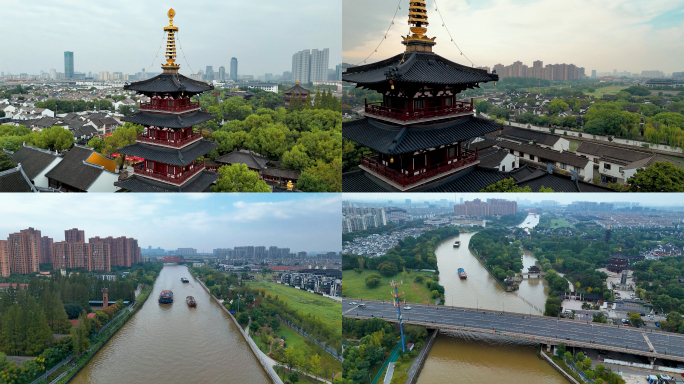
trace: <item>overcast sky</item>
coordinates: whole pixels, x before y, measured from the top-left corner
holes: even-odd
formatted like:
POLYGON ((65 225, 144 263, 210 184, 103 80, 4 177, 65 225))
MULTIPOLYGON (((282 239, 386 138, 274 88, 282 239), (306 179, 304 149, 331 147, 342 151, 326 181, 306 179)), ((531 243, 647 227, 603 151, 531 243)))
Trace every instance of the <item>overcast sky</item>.
MULTIPOLYGON (((475 65, 492 67, 498 63, 509 65, 518 60, 531 67, 534 60, 542 60, 544 64, 571 63, 585 68, 588 76, 593 68, 601 72, 626 70, 633 73, 645 70, 660 70, 665 72, 684 71, 684 3, 680 0, 465 0, 438 0, 439 9, 455 41, 475 65)), ((372 53, 383 37, 396 10, 399 0, 343 0, 343 60, 356 65, 372 53)), ((427 0, 429 24, 427 36, 437 38, 436 53, 465 65, 471 65, 452 45, 435 8, 435 0, 427 0)), ((408 17, 408 0, 403 0, 394 25, 382 45, 368 62, 374 62, 402 52, 401 35, 409 34, 408 17)))
MULTIPOLYGON (((305 49, 330 49, 329 65, 331 69, 341 62, 341 0, 286 0, 219 1, 213 0, 175 1, 141 0, 94 1, 76 0, 1 0, 0 7, 3 36, 0 40, 0 71, 35 74, 55 68, 59 72, 64 72, 64 51, 73 51, 75 72, 104 71, 133 74, 149 67, 158 51, 164 32, 162 28, 168 24, 167 12, 171 6, 177 12, 173 24, 179 27, 179 38, 189 64, 195 72, 211 64, 216 71, 223 65, 228 73, 231 57, 238 57, 240 74, 262 75, 267 72, 277 74, 291 70, 293 53, 305 49)), ((181 51, 177 47, 182 74, 191 74, 181 51)), ((161 72, 164 46, 150 71, 161 72)))
POLYGON ((200 252, 212 252, 213 249, 252 245, 288 247, 294 252, 303 251, 310 252, 341 251, 341 196, 337 194, 244 194, 64 194, 5 194, 0 205, 0 239, 6 239, 8 234, 30 227, 40 230, 55 241, 64 241, 64 229, 76 228, 84 230, 86 238, 97 236, 126 236, 138 239, 141 247, 161 247, 169 250, 181 247, 194 247, 200 252))
POLYGON ((462 198, 467 202, 478 198, 484 200, 491 198, 510 200, 529 200, 533 202, 539 202, 543 200, 554 200, 566 205, 575 201, 613 202, 638 202, 643 206, 684 206, 684 200, 682 194, 672 193, 554 193, 550 194, 544 193, 409 193, 405 194, 391 193, 343 193, 343 200, 363 202, 384 202, 391 200, 397 204, 404 204, 406 199, 411 199, 412 203, 427 201, 438 201, 442 199, 446 199, 451 202, 458 201, 462 198))

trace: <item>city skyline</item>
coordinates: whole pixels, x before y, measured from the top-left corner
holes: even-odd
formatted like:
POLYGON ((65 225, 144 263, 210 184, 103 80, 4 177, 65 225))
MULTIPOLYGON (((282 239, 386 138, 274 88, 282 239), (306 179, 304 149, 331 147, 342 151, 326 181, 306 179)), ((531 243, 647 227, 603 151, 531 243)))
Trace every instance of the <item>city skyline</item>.
POLYGON ((64 240, 64 230, 75 228, 84 230, 86 239, 97 236, 130 237, 137 239, 140 247, 145 249, 149 246, 167 249, 196 248, 198 252, 210 253, 217 248, 231 248, 235 246, 258 245, 288 247, 295 252, 341 251, 340 233, 341 229, 340 216, 341 196, 313 195, 288 195, 273 197, 256 194, 226 195, 182 195, 148 194, 142 196, 121 194, 115 206, 108 197, 96 195, 80 196, 66 194, 28 198, 8 194, 0 208, 0 239, 4 239, 8 234, 32 227, 57 242, 64 240))
POLYGON ((413 193, 409 194, 385 193, 343 193, 341 200, 346 201, 362 203, 386 202, 390 200, 396 205, 404 205, 406 200, 411 200, 412 204, 426 201, 435 202, 445 199, 450 202, 459 201, 462 197, 464 201, 471 201, 475 199, 480 199, 484 201, 488 199, 502 199, 511 201, 524 200, 529 200, 534 203, 549 200, 557 201, 563 205, 578 201, 603 202, 611 203, 620 202, 632 202, 637 203, 641 206, 684 206, 681 196, 669 193, 628 194, 624 193, 619 194, 609 193, 511 193, 413 193))
POLYGON ((30 4, 6 7, 5 13, 8 30, 24 30, 20 38, 4 41, 2 48, 15 53, 0 57, 0 72, 39 74, 41 70, 49 73, 52 68, 64 73, 64 51, 72 51, 74 56, 74 72, 104 71, 134 74, 144 68, 152 72, 161 72, 164 51, 159 49, 163 26, 168 25, 167 11, 171 5, 177 13, 173 23, 180 28, 179 36, 183 50, 179 52, 180 73, 187 75, 192 73, 182 53, 195 73, 209 65, 229 68, 232 56, 240 60, 240 74, 261 75, 265 73, 280 73, 291 70, 292 54, 303 49, 329 48, 332 67, 341 61, 341 3, 331 1, 310 3, 300 0, 291 1, 286 8, 277 0, 267 0, 257 3, 220 3, 200 1, 189 4, 171 4, 155 1, 141 3, 125 0, 114 4, 84 3, 79 7, 68 1, 49 2, 42 0, 30 4), (307 23, 297 23, 298 28, 286 28, 285 23, 305 18, 307 23), (28 19, 35 21, 29 29, 19 21, 28 19), (278 28, 278 20, 284 23, 282 28, 278 28), (106 44, 101 40, 106 35, 106 44), (227 22, 231 28, 223 27, 227 22))
MULTIPOLYGON (((684 8, 679 1, 665 0, 645 3, 632 0, 605 2, 581 0, 569 4, 552 0, 528 0, 523 2, 508 0, 491 0, 474 3, 466 0, 438 1, 440 11, 455 41, 476 67, 493 66, 500 63, 507 65, 517 60, 527 64, 539 59, 546 64, 572 63, 585 69, 588 77, 593 69, 599 72, 626 71, 634 73, 649 70, 660 70, 668 73, 682 71, 681 63, 684 59, 684 8), (548 15, 564 15, 561 18, 548 15)), ((397 2, 386 0, 369 3, 361 0, 345 0, 343 7, 343 62, 358 64, 374 51, 384 36, 397 8, 397 2)), ((429 25, 427 36, 437 38, 435 52, 446 58, 468 66, 472 65, 451 43, 439 15, 435 10, 435 0, 428 0, 427 5, 429 25)), ((387 38, 367 62, 379 61, 403 52, 400 36, 408 34, 408 6, 403 2, 387 38)))

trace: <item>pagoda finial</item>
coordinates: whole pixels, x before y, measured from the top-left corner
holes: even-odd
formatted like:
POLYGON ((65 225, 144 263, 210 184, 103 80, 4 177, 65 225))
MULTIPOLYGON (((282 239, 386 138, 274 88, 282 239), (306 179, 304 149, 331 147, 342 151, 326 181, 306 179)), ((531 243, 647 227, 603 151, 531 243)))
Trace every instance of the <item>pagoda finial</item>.
POLYGON ((406 51, 417 51, 432 52, 432 47, 435 45, 434 40, 437 38, 430 38, 426 37, 427 27, 429 25, 427 13, 426 4, 424 0, 410 0, 409 13, 409 18, 408 23, 413 26, 410 29, 413 34, 403 37, 403 43, 407 46, 406 51))
POLYGON ((299 80, 297 78, 296 83, 297 86, 299 84, 299 80))
POLYGON ((180 66, 175 63, 176 54, 175 39, 175 34, 178 30, 179 27, 173 26, 173 19, 176 15, 175 11, 172 7, 168 12, 167 15, 169 18, 169 25, 163 28, 168 33, 167 37, 166 52, 166 64, 162 64, 162 68, 165 73, 177 73, 180 66))

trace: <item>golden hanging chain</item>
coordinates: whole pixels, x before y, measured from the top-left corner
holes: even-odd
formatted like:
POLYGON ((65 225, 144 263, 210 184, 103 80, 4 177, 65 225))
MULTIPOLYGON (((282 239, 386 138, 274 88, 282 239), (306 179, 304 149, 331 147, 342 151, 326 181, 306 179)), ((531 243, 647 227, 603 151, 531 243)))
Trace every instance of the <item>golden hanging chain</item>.
POLYGON ((191 71, 194 76, 195 73, 193 69, 191 68, 182 48, 182 45, 180 41, 178 32, 176 32, 176 40, 182 53, 188 67, 191 71))
POLYGON ((471 64, 474 68, 474 64, 463 52, 453 38, 445 22, 437 3, 437 0, 433 0, 435 1, 435 6, 436 10, 439 15, 442 22, 442 25, 446 30, 451 40, 451 41, 456 47, 462 56, 464 56, 471 64))
POLYGON ((162 47, 165 39, 166 37, 166 32, 163 32, 162 40, 161 40, 159 48, 157 53, 156 54, 154 59, 147 71, 148 73, 150 69, 151 69, 155 62, 158 57, 158 54, 162 47))
POLYGON ((373 54, 377 52, 378 49, 387 38, 387 35, 395 21, 397 13, 401 9, 400 7, 402 0, 399 0, 399 2, 397 8, 390 24, 383 38, 373 52, 367 57, 356 65, 358 66, 359 65, 366 62, 373 54))

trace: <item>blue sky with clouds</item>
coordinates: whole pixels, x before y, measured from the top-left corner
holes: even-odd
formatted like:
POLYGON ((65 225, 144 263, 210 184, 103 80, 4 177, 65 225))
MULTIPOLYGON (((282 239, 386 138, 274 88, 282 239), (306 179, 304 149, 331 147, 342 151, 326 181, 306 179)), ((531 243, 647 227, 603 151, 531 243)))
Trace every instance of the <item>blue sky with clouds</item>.
POLYGON ((193 247, 201 251, 210 252, 215 248, 255 245, 290 247, 292 251, 341 251, 341 194, 243 194, 109 194, 4 194, 0 207, 0 238, 6 239, 6 235, 31 226, 58 241, 64 241, 64 230, 76 227, 85 230, 86 237, 99 236, 124 236, 137 238, 141 247, 151 246, 172 249, 183 247, 193 247))
MULTIPOLYGON (((533 60, 542 60, 545 64, 572 63, 585 68, 589 75, 594 68, 600 72, 613 70, 639 72, 643 70, 684 71, 684 5, 681 0, 571 0, 436 0, 442 15, 455 40, 476 66, 493 66, 498 63, 507 65, 519 60, 531 67, 533 60)), ((343 60, 356 65, 372 52, 383 37, 399 2, 395 0, 375 0, 371 3, 364 0, 343 0, 343 60)), ((403 0, 397 18, 385 41, 369 62, 387 58, 402 51, 401 36, 408 33, 408 0, 403 0)), ((452 44, 435 9, 435 0, 427 0, 429 22, 428 37, 437 36, 436 52, 449 59, 469 65, 452 44)))

